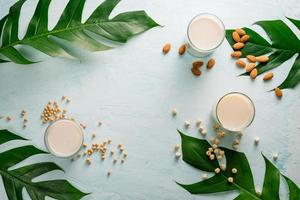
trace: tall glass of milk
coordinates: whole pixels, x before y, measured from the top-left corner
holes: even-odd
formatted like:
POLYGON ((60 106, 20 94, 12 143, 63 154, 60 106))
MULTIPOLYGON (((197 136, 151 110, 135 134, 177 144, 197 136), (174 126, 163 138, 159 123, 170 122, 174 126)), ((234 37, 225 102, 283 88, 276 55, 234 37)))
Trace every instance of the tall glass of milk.
POLYGON ((199 57, 203 57, 208 55, 213 52, 216 48, 220 46, 223 41, 225 37, 225 27, 222 21, 216 16, 212 14, 207 13, 203 13, 196 16, 191 20, 188 26, 187 31, 187 42, 188 52, 194 56, 199 57))
POLYGON ((236 92, 232 92, 227 94, 220 98, 216 105, 215 105, 213 110, 213 114, 217 122, 226 130, 234 132, 240 132, 247 128, 249 126, 250 126, 254 119, 255 115, 255 109, 253 101, 246 95, 242 93, 236 92))
POLYGON ((66 158, 70 157, 76 154, 80 149, 83 143, 83 132, 79 125, 74 122, 74 121, 66 119, 62 119, 56 121, 50 125, 49 126, 46 130, 44 140, 45 140, 45 144, 49 152, 57 157, 66 158))

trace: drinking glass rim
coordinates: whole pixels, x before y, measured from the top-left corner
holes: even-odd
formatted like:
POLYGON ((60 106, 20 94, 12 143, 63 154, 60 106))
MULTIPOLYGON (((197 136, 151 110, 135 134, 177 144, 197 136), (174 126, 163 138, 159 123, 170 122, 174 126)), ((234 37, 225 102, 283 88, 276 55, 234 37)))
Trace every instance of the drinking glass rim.
POLYGON ((200 13, 193 17, 190 21, 187 27, 187 38, 190 45, 195 49, 202 52, 208 52, 212 51, 216 49, 221 45, 225 38, 225 32, 226 32, 224 23, 223 22, 219 17, 214 14, 206 12, 202 13, 200 13), (201 49, 195 46, 191 40, 189 34, 189 28, 191 24, 197 17, 205 15, 211 16, 218 20, 221 23, 223 31, 221 32, 223 32, 222 39, 214 48, 210 49, 201 49))
POLYGON ((69 158, 77 154, 80 150, 84 140, 83 134, 84 136, 82 129, 73 121, 69 119, 59 119, 55 121, 49 125, 48 126, 45 131, 44 136, 44 142, 47 149, 51 154, 57 157, 62 158, 69 158), (68 121, 76 125, 78 128, 80 132, 82 137, 81 138, 81 144, 79 149, 71 155, 65 156, 58 155, 58 154, 53 151, 50 147, 48 142, 46 138, 47 138, 48 134, 48 129, 54 124, 60 121, 68 121))
POLYGON ((224 128, 230 131, 237 132, 241 131, 246 128, 250 126, 254 120, 256 113, 255 107, 253 102, 251 98, 247 95, 241 92, 230 92, 226 94, 221 97, 218 101, 215 108, 215 115, 217 120, 223 128, 224 128), (218 115, 217 109, 219 104, 223 98, 229 95, 231 95, 232 94, 238 94, 243 96, 250 100, 251 104, 253 108, 253 115, 251 120, 247 126, 243 127, 243 129, 241 130, 230 130, 224 127, 219 118, 218 115))

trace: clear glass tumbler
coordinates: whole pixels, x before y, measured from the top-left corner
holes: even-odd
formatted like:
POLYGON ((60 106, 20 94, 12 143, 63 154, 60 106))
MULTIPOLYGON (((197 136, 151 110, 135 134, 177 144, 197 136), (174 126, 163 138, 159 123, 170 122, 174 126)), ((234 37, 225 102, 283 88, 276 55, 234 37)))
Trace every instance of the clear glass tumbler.
POLYGON ((220 18, 213 14, 207 13, 201 13, 193 18, 189 23, 187 29, 187 49, 190 54, 197 57, 204 57, 210 54, 221 45, 225 37, 225 27, 223 23, 220 18))

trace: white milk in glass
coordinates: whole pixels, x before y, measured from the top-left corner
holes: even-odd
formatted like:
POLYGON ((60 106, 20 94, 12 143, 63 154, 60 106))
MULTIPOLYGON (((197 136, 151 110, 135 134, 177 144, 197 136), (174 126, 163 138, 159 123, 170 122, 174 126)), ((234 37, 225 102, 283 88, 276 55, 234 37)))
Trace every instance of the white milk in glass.
POLYGON ((214 15, 205 13, 206 14, 202 14, 198 15, 192 19, 188 26, 187 32, 188 42, 188 52, 195 56, 202 57, 207 55, 211 53, 221 44, 224 39, 225 35, 225 29, 224 25, 220 19, 214 15))
POLYGON ((221 98, 215 107, 214 111, 216 119, 224 129, 236 132, 241 131, 248 127, 252 122, 254 118, 255 114, 255 108, 253 103, 249 97, 244 94, 235 92, 226 95, 221 98))
POLYGON ((74 122, 70 120, 64 119, 55 122, 48 127, 45 134, 45 142, 46 146, 50 152, 51 153, 56 156, 61 157, 69 157, 75 155, 80 149, 82 145, 83 141, 83 133, 80 127, 74 122))

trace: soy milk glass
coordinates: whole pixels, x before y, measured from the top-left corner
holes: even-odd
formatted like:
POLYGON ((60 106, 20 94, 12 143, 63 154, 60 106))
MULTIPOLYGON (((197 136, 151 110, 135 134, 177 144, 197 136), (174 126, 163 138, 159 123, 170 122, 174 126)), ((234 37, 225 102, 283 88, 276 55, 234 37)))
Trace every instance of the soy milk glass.
POLYGON ((203 57, 208 55, 214 51, 217 47, 221 45, 225 37, 225 28, 223 22, 216 16, 212 14, 207 13, 203 13, 198 15, 192 19, 188 26, 187 31, 187 43, 188 51, 191 55, 199 57, 203 57))

